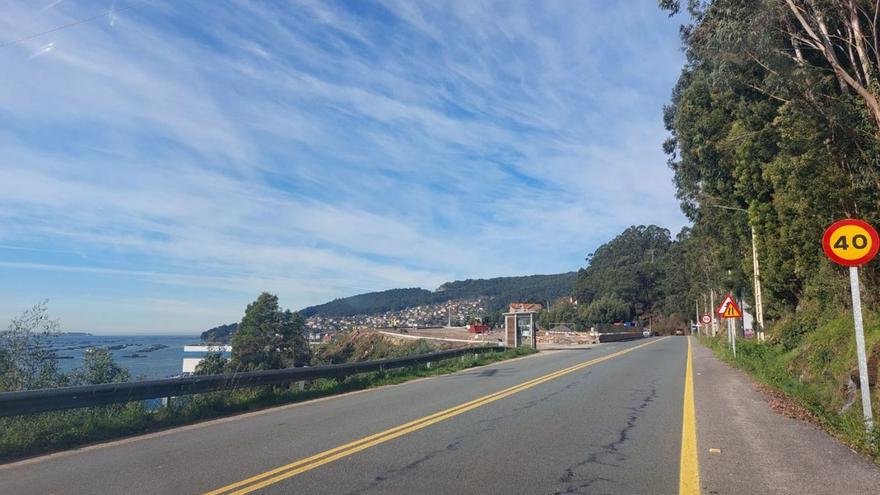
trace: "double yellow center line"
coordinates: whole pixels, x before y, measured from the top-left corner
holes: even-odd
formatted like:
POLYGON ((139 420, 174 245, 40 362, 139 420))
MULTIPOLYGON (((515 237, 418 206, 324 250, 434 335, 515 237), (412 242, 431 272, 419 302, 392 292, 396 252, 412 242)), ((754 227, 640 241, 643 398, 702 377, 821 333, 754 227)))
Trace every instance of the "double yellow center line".
POLYGON ((243 495, 311 470, 323 465, 354 454, 361 451, 435 424, 549 381, 610 359, 615 358, 664 339, 658 339, 590 360, 525 382, 430 415, 331 449, 208 492, 204 495, 243 495))

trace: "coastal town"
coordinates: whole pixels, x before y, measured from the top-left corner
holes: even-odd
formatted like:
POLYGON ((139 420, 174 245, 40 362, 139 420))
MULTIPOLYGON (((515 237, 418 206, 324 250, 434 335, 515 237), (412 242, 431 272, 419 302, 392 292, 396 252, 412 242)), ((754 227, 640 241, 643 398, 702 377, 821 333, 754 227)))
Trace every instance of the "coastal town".
POLYGON ((483 316, 487 312, 488 298, 475 298, 473 299, 457 300, 434 304, 415 306, 396 311, 389 311, 377 314, 345 316, 332 316, 314 315, 306 319, 306 328, 309 333, 310 340, 325 340, 337 333, 370 328, 419 328, 443 326, 463 326, 469 323, 469 320, 483 316))

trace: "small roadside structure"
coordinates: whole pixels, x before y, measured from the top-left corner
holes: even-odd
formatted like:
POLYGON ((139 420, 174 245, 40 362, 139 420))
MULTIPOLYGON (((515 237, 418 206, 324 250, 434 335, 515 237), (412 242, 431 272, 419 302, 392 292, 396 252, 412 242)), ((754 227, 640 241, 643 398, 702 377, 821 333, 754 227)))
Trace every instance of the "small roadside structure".
POLYGON ((210 352, 221 352, 223 356, 228 358, 232 350, 232 345, 213 344, 215 345, 184 345, 184 355, 182 363, 182 374, 190 374, 194 373, 196 368, 204 359, 206 354, 210 352))
POLYGON ((542 309, 542 304, 524 303, 511 303, 509 307, 509 312, 503 314, 505 323, 505 347, 537 347, 536 320, 537 313, 542 309))

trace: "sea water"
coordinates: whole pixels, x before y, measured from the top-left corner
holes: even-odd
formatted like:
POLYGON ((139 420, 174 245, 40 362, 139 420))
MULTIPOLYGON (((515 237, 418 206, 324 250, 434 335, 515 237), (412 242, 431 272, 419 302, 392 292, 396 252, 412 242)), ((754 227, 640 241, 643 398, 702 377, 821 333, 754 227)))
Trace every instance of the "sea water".
POLYGON ((154 379, 170 377, 181 373, 184 345, 199 344, 199 336, 151 335, 102 335, 98 336, 62 334, 50 340, 50 347, 55 353, 60 370, 67 372, 83 365, 83 353, 90 348, 111 348, 109 351, 117 364, 130 370, 132 380, 154 379), (150 347, 163 345, 168 347, 150 351, 150 347))

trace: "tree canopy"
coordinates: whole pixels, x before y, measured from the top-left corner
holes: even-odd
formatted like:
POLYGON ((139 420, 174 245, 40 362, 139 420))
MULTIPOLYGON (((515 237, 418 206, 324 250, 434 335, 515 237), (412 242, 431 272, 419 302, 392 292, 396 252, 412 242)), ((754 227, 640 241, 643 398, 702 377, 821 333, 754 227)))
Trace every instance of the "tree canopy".
POLYGON ((582 307, 592 306, 590 318, 600 318, 593 322, 604 323, 612 316, 621 320, 632 316, 643 318, 661 309, 665 266, 672 243, 669 231, 655 225, 630 227, 587 257, 588 265, 579 271, 574 291, 575 296, 582 307))
MULTIPOLYGON (((772 320, 788 314, 817 315, 844 303, 834 294, 845 289, 843 270, 830 264, 821 253, 820 241, 824 228, 838 218, 859 217, 875 223, 880 217, 880 117, 876 21, 879 4, 865 0, 788 0, 771 2, 756 0, 690 0, 686 5, 692 21, 681 28, 687 61, 664 114, 670 137, 665 145, 682 209, 694 223, 679 246, 679 261, 685 270, 668 274, 686 273, 689 298, 714 287, 751 287, 751 228, 756 232, 763 281, 765 314, 772 320)), ((878 285, 877 264, 868 264, 862 280, 869 288, 878 285)), ((683 7, 679 1, 661 0, 660 6, 676 14, 683 7)), ((877 305, 876 297, 869 294, 867 305, 877 305)))
POLYGON ((264 292, 253 302, 249 304, 235 334, 232 339, 232 351, 230 367, 237 371, 287 368, 308 365, 310 354, 307 340, 304 334, 304 320, 300 315, 289 310, 281 310, 277 296, 264 292))

